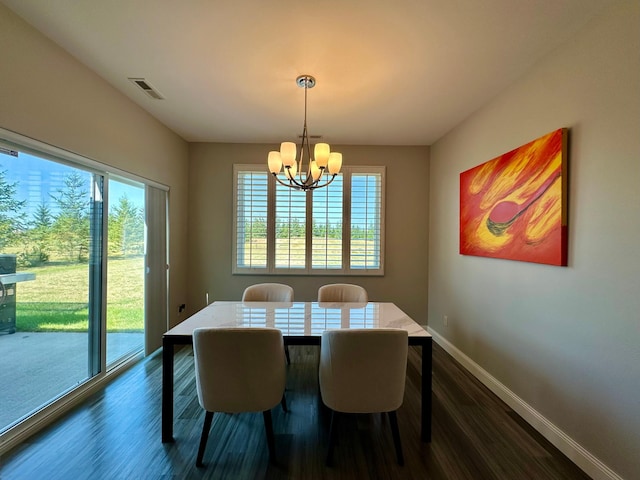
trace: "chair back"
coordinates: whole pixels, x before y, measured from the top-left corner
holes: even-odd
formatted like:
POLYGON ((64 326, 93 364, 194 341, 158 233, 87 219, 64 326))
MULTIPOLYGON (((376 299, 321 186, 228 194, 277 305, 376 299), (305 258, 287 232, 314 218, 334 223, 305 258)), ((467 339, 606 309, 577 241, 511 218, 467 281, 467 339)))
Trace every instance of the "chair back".
POLYGON ((400 329, 345 329, 324 331, 322 335, 319 374, 319 382, 323 403, 333 410, 346 413, 367 413, 396 411, 402 404, 405 386, 408 346, 408 332, 400 329))
POLYGON ((286 371, 283 338, 280 330, 273 328, 196 328, 193 333, 193 339, 197 392, 200 405, 209 412, 225 412, 229 413, 265 411, 280 403, 285 389, 286 371))
POLYGON ((368 303, 368 298, 367 292, 362 286, 351 284, 337 283, 321 286, 318 291, 318 302, 347 302, 368 303))
POLYGON ((249 286, 243 291, 242 301, 253 301, 276 302, 293 302, 294 291, 292 287, 286 284, 274 283, 262 283, 249 286))

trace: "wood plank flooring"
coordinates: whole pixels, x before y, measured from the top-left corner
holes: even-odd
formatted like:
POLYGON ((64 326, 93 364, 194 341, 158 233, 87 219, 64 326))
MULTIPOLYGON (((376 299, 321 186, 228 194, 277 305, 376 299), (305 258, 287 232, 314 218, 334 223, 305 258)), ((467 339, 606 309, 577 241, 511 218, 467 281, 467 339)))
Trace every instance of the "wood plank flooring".
POLYGON ((0 459, 0 479, 268 479, 415 479, 454 480, 515 479, 585 480, 587 476, 465 370, 435 343, 433 357, 433 427, 431 444, 421 443, 419 430, 420 384, 420 351, 411 347, 404 404, 397 413, 405 460, 404 467, 397 466, 387 415, 359 415, 341 419, 332 468, 324 465, 328 435, 328 413, 319 400, 317 381, 318 347, 290 346, 291 364, 288 368, 287 399, 290 411, 285 414, 279 407, 273 410, 277 464, 269 464, 262 414, 216 414, 204 458, 205 469, 195 468, 195 461, 204 413, 197 403, 191 347, 185 347, 176 353, 174 444, 161 444, 160 418, 161 356, 154 356, 131 368, 103 390, 48 428, 0 459))

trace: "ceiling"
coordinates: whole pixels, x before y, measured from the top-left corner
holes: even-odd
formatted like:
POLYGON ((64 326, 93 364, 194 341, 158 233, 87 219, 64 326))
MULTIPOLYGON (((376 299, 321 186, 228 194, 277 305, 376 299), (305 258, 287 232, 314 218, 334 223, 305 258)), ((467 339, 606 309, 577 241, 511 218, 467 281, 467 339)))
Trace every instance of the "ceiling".
POLYGON ((0 0, 15 12, 188 142, 277 143, 301 135, 304 112, 304 91, 294 83, 298 74, 313 74, 318 82, 308 93, 308 132, 334 144, 397 145, 430 145, 520 77, 542 57, 583 28, 589 19, 614 0, 319 0, 315 2, 247 0, 0 0), (127 78, 145 78, 165 99, 152 99, 127 78))

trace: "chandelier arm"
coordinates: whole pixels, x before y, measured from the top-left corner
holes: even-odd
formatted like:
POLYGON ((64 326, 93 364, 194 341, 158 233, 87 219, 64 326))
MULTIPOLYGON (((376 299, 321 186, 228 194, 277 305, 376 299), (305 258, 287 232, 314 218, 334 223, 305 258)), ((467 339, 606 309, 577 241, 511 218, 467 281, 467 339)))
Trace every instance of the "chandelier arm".
POLYGON ((285 171, 285 178, 287 179, 289 183, 289 187, 299 188, 303 186, 304 184, 300 176, 297 180, 295 176, 293 176, 289 177, 285 171))
MULTIPOLYGON (((302 138, 300 149, 300 157, 298 169, 298 174, 300 183, 304 184, 308 181, 309 175, 307 170, 307 176, 303 179, 302 175, 303 171, 303 164, 305 144, 306 142, 307 154, 309 157, 310 153, 308 142, 308 133, 306 121, 306 105, 305 107, 305 122, 304 122, 302 138)), ((305 89, 306 92, 306 86, 305 89)))
POLYGON ((278 182, 284 186, 289 188, 293 188, 302 189, 304 185, 295 180, 295 178, 291 179, 285 174, 286 177, 289 183, 287 183, 283 181, 278 177, 278 173, 272 173, 272 174, 277 181, 278 182))
POLYGON ((314 185, 307 189, 315 189, 325 187, 332 183, 335 178, 336 178, 337 174, 332 174, 331 178, 325 183, 320 185, 318 181, 314 182, 314 185))
POLYGON ((319 184, 319 181, 312 182, 311 184, 301 183, 294 179, 290 179, 287 177, 289 183, 284 182, 279 178, 277 173, 272 173, 277 182, 286 187, 291 188, 295 188, 299 190, 306 191, 324 187, 328 185, 334 181, 338 174, 332 174, 329 180, 323 184, 319 184))

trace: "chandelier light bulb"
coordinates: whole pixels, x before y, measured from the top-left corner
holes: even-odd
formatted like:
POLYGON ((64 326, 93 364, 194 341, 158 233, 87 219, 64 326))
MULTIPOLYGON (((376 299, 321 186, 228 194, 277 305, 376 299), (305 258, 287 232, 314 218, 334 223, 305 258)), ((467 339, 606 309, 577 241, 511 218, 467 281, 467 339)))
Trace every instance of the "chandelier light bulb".
POLYGON ((283 166, 291 166, 296 163, 296 159, 297 149, 296 144, 292 142, 281 142, 280 153, 282 160, 283 166))
POLYGON ((296 175, 297 175, 297 163, 294 161, 290 167, 291 168, 286 169, 290 180, 294 180, 296 175))
POLYGON ((329 156, 328 165, 328 169, 330 174, 334 175, 338 174, 341 168, 342 164, 342 154, 337 152, 332 152, 329 156))
POLYGON ((319 179, 322 175, 323 171, 320 167, 319 169, 318 162, 316 161, 312 161, 311 164, 311 172, 312 178, 314 182, 319 180, 319 179))
POLYGON ((314 148, 314 158, 317 163, 317 167, 323 168, 327 166, 328 161, 330 153, 330 146, 326 143, 317 143, 314 148))
POLYGON ((281 171, 282 167, 282 160, 280 152, 276 151, 270 151, 268 155, 268 161, 269 171, 273 174, 277 174, 281 171))

